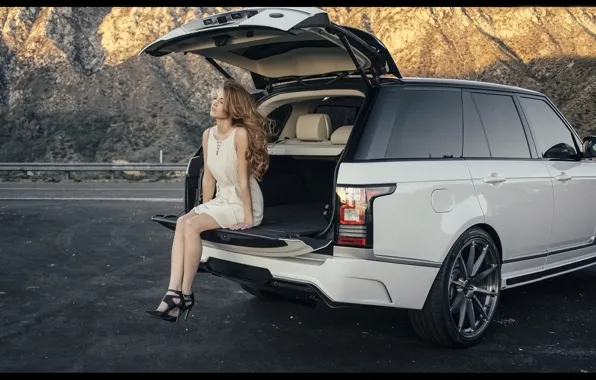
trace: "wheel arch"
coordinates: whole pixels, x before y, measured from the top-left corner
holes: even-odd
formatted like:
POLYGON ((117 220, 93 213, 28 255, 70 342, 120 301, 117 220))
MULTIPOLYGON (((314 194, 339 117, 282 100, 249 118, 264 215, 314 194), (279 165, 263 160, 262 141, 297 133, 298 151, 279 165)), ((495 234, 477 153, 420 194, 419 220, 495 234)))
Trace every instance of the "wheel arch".
POLYGON ((475 228, 479 228, 485 231, 493 240, 495 244, 498 251, 500 261, 502 262, 503 258, 503 248, 501 239, 499 234, 497 230, 492 226, 484 222, 483 218, 476 218, 465 225, 461 226, 461 228, 455 233, 454 233, 452 238, 448 245, 445 248, 445 250, 442 254, 440 261, 441 266, 445 261, 449 253, 454 245, 459 239, 463 235, 468 231, 475 228))
POLYGON ((496 246, 499 255, 499 259, 502 263, 503 257, 502 243, 499 235, 495 229, 491 226, 488 224, 484 223, 480 223, 475 225, 470 228, 479 228, 485 230, 490 236, 494 242, 496 246))

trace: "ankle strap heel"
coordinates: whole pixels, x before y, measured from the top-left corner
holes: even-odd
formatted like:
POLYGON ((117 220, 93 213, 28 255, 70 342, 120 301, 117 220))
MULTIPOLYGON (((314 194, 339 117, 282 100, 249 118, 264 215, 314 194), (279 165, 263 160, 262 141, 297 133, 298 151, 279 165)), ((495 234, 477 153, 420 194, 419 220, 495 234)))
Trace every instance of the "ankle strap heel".
POLYGON ((195 300, 194 293, 192 293, 188 295, 182 294, 183 298, 180 309, 181 313, 179 315, 185 314, 185 321, 187 320, 190 313, 190 311, 195 304, 195 300))

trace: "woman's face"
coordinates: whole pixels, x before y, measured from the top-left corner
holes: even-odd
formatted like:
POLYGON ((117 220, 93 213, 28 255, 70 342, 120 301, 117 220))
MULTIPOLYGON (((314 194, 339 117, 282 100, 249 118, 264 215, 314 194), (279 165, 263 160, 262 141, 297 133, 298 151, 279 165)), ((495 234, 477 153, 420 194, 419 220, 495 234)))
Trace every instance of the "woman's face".
POLYGON ((210 111, 210 116, 211 116, 217 119, 226 119, 228 116, 224 109, 224 93, 223 89, 218 89, 212 93, 212 101, 210 111))

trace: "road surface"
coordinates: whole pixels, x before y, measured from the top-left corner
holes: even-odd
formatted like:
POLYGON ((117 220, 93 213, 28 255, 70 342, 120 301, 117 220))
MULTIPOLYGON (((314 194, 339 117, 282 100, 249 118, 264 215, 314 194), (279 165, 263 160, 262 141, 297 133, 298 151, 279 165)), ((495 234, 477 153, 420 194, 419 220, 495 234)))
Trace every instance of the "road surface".
POLYGON ((524 287, 504 291, 500 311, 484 343, 469 350, 453 350, 435 347, 422 342, 411 331, 405 311, 368 307, 342 309, 314 308, 283 302, 270 303, 256 299, 235 284, 208 274, 198 274, 195 287, 197 303, 188 322, 173 324, 146 317, 143 311, 157 306, 167 286, 170 246, 173 233, 149 220, 155 213, 178 214, 181 210, 182 184, 0 183, 0 371, 39 372, 55 371, 232 372, 450 372, 522 371, 591 372, 596 371, 596 320, 593 316, 596 303, 596 270, 589 269, 524 287))

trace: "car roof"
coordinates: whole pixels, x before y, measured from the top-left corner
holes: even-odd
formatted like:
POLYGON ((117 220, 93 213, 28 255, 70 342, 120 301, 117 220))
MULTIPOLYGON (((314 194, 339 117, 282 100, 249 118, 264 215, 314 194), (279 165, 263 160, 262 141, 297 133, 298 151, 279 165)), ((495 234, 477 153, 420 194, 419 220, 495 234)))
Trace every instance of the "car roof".
MULTIPOLYGON (((519 87, 487 82, 446 78, 410 77, 399 78, 383 76, 380 82, 389 85, 433 85, 451 87, 455 87, 485 90, 505 91, 536 96, 547 97, 545 94, 532 90, 519 87)), ((362 83, 363 88, 366 86, 359 75, 349 75, 335 84, 342 83, 362 83)), ((314 85, 327 82, 334 77, 330 76, 307 80, 306 81, 314 85)), ((298 84, 294 81, 278 85, 280 89, 285 89, 292 88, 298 84)))
POLYGON ((430 84, 442 86, 447 86, 471 88, 477 89, 490 90, 504 91, 528 94, 531 95, 546 96, 539 92, 519 87, 499 84, 487 82, 466 80, 457 79, 437 78, 407 77, 403 78, 400 78, 398 82, 405 84, 423 84, 427 85, 430 84))

